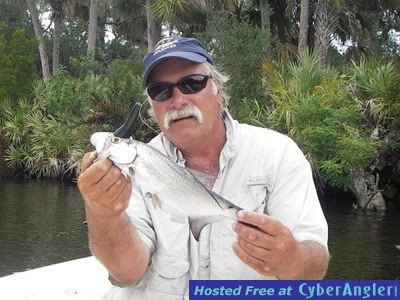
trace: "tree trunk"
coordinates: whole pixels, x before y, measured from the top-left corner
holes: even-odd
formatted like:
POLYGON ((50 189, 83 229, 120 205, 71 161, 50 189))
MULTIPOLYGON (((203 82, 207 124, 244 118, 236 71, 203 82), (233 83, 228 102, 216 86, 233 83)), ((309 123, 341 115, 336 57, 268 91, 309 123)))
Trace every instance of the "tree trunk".
POLYGON ((39 51, 41 62, 43 78, 46 82, 51 76, 49 65, 49 62, 47 53, 43 34, 43 29, 40 23, 39 18, 39 14, 35 3, 34 0, 25 0, 28 10, 31 16, 32 22, 34 29, 37 40, 38 38, 39 46, 39 51))
POLYGON ((264 43, 262 47, 264 53, 268 55, 271 54, 271 23, 270 19, 272 12, 271 7, 268 0, 260 0, 260 5, 261 23, 262 31, 263 35, 264 43))
POLYGON ((92 57, 94 60, 95 53, 96 41, 97 21, 98 1, 96 0, 91 0, 90 3, 89 23, 88 36, 88 44, 87 51, 88 55, 92 57))
POLYGON ((62 13, 59 11, 54 10, 54 14, 55 14, 54 21, 54 25, 53 46, 53 57, 52 74, 55 75, 58 69, 59 65, 60 53, 61 35, 62 17, 62 13))
POLYGON ((97 29, 99 30, 97 34, 96 34, 98 37, 98 41, 100 44, 100 46, 104 46, 106 42, 107 24, 107 13, 106 9, 99 11, 98 13, 99 17, 97 21, 101 23, 99 24, 97 29))
POLYGON ((382 210, 386 210, 386 204, 381 192, 378 190, 378 186, 379 176, 376 180, 373 174, 368 174, 363 168, 356 168, 350 171, 350 177, 352 181, 352 186, 351 188, 353 193, 357 199, 357 206, 362 209, 382 210))
POLYGON ((309 0, 301 0, 301 8, 300 17, 299 32, 298 49, 298 53, 300 54, 306 51, 307 51, 308 47, 307 43, 308 37, 309 17, 309 0))
POLYGON ((337 12, 330 3, 330 0, 318 0, 317 7, 315 13, 315 18, 316 22, 315 29, 314 52, 323 64, 327 62, 329 46, 331 41, 331 36, 338 24, 337 12))
POLYGON ((155 20, 153 14, 151 10, 151 0, 146 0, 146 6, 147 26, 147 30, 148 50, 149 52, 154 48, 160 38, 161 34, 161 24, 155 20))

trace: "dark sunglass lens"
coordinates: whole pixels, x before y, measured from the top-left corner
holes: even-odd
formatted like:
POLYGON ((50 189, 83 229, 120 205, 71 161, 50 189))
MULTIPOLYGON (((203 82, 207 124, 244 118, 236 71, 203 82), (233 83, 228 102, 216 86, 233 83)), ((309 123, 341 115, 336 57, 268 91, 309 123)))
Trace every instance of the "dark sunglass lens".
POLYGON ((196 93, 205 88, 209 76, 199 74, 197 75, 191 75, 182 79, 178 82, 174 84, 165 82, 161 83, 157 83, 151 86, 146 90, 151 99, 158 101, 164 101, 170 98, 173 94, 174 86, 178 86, 180 91, 185 94, 191 94, 196 93))
POLYGON ((172 95, 173 88, 172 84, 157 84, 148 88, 148 90, 147 90, 150 97, 152 99, 156 101, 163 101, 171 97, 172 95))
POLYGON ((182 92, 187 94, 194 93, 195 93, 205 88, 207 81, 208 77, 203 75, 195 75, 182 79, 179 83, 179 87, 182 92))

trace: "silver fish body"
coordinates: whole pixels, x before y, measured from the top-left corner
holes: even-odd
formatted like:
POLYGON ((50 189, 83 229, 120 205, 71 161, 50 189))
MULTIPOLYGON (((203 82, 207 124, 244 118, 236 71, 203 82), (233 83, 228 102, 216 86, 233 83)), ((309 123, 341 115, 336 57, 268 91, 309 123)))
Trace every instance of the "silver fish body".
POLYGON ((208 224, 222 219, 227 217, 235 219, 237 211, 241 209, 227 200, 216 194, 208 189, 200 182, 185 168, 180 166, 156 149, 144 143, 131 139, 124 139, 115 137, 109 133, 94 133, 91 138, 91 142, 96 148, 99 158, 110 158, 122 171, 126 175, 134 178, 134 182, 140 186, 142 184, 149 189, 144 196, 152 201, 155 208, 159 208, 165 210, 173 215, 177 210, 181 210, 187 215, 192 233, 197 240, 203 227, 208 224))

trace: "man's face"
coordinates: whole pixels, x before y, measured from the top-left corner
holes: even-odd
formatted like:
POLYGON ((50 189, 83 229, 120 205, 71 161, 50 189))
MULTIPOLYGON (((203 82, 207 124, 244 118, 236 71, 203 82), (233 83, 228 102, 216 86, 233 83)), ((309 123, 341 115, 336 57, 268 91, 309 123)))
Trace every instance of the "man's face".
MULTIPOLYGON (((156 119, 161 129, 167 138, 178 147, 200 139, 205 139, 212 135, 218 122, 222 122, 220 114, 220 106, 216 91, 213 92, 212 84, 209 79, 205 88, 194 94, 184 94, 175 86, 171 97, 164 101, 151 101, 156 119), (181 112, 195 106, 194 110, 198 109, 199 113, 196 117, 192 116, 182 118, 178 117, 180 113, 172 114, 170 112, 177 111, 181 112), (176 117, 168 118, 165 116, 171 115, 176 117)), ((152 72, 149 82, 149 86, 156 83, 163 82, 175 83, 187 76, 195 74, 200 74, 207 75, 203 64, 194 64, 185 60, 173 59, 168 59, 157 66, 152 72)))

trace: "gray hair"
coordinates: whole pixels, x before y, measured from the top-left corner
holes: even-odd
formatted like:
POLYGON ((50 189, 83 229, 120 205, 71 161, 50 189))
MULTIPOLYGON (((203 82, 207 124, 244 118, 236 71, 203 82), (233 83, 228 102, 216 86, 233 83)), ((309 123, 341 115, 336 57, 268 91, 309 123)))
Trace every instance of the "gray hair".
POLYGON ((229 77, 221 72, 213 65, 208 62, 205 62, 204 65, 206 69, 207 75, 209 75, 212 83, 213 85, 213 89, 216 89, 216 91, 219 95, 221 102, 221 109, 226 109, 229 104, 229 100, 230 98, 226 91, 225 84, 229 79, 229 77))

